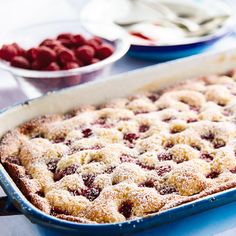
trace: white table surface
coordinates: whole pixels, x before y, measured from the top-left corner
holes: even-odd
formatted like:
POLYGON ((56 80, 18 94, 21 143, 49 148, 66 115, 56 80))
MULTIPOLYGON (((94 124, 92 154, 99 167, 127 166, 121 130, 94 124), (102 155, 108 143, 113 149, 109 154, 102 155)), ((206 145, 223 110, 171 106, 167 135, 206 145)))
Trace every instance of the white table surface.
MULTIPOLYGON (((0 0, 0 27, 2 32, 25 26, 52 20, 73 19, 77 18, 82 5, 87 1, 83 0, 42 0, 38 1, 28 0, 0 0)), ((218 226, 214 228, 214 223, 199 224, 199 221, 195 221, 194 217, 184 220, 176 222, 173 226, 178 230, 179 227, 185 227, 188 221, 193 223, 198 222, 191 231, 188 233, 181 231, 183 235, 223 235, 230 236, 236 235, 236 214, 231 214, 229 218, 222 213, 222 217, 217 219, 219 222, 215 222, 218 226)), ((0 217, 0 236, 37 236, 42 235, 36 226, 28 221, 24 216, 20 215, 14 216, 0 217)), ((0 109, 17 102, 27 99, 25 95, 19 88, 12 76, 6 72, 0 71, 0 109)), ((126 57, 115 64, 110 74, 115 74, 154 64, 154 62, 149 62, 126 57)), ((236 37, 228 37, 211 48, 210 51, 218 51, 236 46, 236 37)), ((169 230, 162 228, 159 235, 176 235, 173 231, 169 230)), ((236 9, 236 1, 232 0, 227 1, 236 9)), ((0 196, 4 196, 4 192, 0 189, 0 196)), ((144 235, 154 235, 152 231, 144 235)), ((227 208, 222 208, 225 212, 230 206, 227 208)), ((206 213, 206 214, 211 216, 210 212, 206 213)))

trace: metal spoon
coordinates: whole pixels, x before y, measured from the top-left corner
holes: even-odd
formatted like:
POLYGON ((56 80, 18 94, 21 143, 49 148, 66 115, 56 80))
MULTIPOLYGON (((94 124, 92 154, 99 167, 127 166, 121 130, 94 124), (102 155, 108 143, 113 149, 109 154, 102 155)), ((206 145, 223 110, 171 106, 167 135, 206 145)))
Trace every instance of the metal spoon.
MULTIPOLYGON (((196 23, 190 20, 179 17, 178 17, 176 13, 163 4, 156 2, 158 1, 152 0, 129 0, 134 4, 138 3, 136 2, 142 3, 151 8, 152 9, 156 10, 159 15, 156 19, 164 21, 170 23, 179 27, 188 32, 194 32, 200 30, 200 26, 196 23)), ((145 16, 138 20, 133 20, 128 18, 124 19, 116 20, 115 23, 123 27, 129 27, 135 24, 140 23, 144 21, 147 21, 154 20, 153 17, 151 19, 150 16, 145 16)))
POLYGON ((224 23, 230 16, 228 15, 218 15, 220 16, 211 17, 204 19, 199 22, 200 27, 201 26, 200 30, 193 32, 188 33, 186 36, 191 37, 198 37, 207 35, 211 33, 212 33, 224 23))
MULTIPOLYGON (((209 34, 215 30, 223 24, 230 16, 228 15, 218 15, 220 16, 210 17, 200 20, 198 24, 199 27, 194 30, 193 29, 190 31, 185 28, 186 25, 185 24, 181 24, 181 22, 176 21, 164 18, 159 18, 159 20, 176 25, 186 31, 186 36, 189 37, 197 37, 203 36, 209 34)), ((123 27, 127 28, 139 23, 149 22, 151 21, 139 20, 141 21, 126 22, 121 24, 116 22, 119 25, 123 27)))

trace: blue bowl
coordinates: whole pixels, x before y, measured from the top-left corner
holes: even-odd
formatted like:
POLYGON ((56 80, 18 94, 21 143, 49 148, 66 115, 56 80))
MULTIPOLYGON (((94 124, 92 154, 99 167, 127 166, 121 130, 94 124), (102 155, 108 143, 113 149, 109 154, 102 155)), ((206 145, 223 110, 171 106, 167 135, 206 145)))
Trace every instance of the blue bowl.
POLYGON ((231 34, 233 31, 232 27, 229 27, 229 26, 224 29, 213 35, 209 36, 203 37, 199 40, 194 42, 183 44, 174 45, 158 46, 136 45, 131 45, 129 52, 128 50, 128 55, 134 57, 142 59, 154 60, 159 62, 166 61, 189 56, 200 53, 207 49, 221 39, 231 34))

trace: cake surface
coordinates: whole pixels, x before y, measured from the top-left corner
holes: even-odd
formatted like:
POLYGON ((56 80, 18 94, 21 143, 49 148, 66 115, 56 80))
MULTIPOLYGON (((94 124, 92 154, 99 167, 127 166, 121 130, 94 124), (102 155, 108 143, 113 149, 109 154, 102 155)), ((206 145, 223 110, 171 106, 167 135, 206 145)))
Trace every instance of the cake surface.
POLYGON ((33 119, 6 133, 2 138, 0 144, 1 162, 20 189, 30 202, 43 211, 62 219, 84 223, 104 223, 121 222, 159 213, 165 210, 236 186, 236 73, 232 71, 226 75, 214 75, 188 80, 163 90, 134 95, 127 98, 116 99, 99 106, 84 106, 64 114, 47 115, 33 119))

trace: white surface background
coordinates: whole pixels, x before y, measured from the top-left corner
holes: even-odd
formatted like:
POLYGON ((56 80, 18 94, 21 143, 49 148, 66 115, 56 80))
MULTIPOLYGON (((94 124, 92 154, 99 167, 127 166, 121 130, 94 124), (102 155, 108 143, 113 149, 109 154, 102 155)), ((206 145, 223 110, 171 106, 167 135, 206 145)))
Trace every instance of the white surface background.
MULTIPOLYGON (((37 0, 39 1, 31 0, 0 0, 0 27, 2 32, 25 26, 48 21, 67 19, 73 19, 77 18, 81 7, 87 1, 71 0, 37 0)), ((23 216, 11 216, 7 217, 0 217, 0 236, 25 236, 40 235, 36 227, 32 224, 23 216)), ((18 87, 11 75, 5 72, 0 71, 0 109, 16 102, 19 102, 27 98, 18 87)), ((126 57, 115 64, 111 74, 118 73, 153 64, 153 62, 146 62, 126 57)), ((215 45, 211 50, 212 51, 220 50, 236 46, 236 38, 230 37, 215 45)), ((236 227, 216 235, 236 235, 236 227)), ((232 6, 236 10, 236 0, 228 0, 232 6)), ((0 188, 0 196, 4 194, 0 188)))

